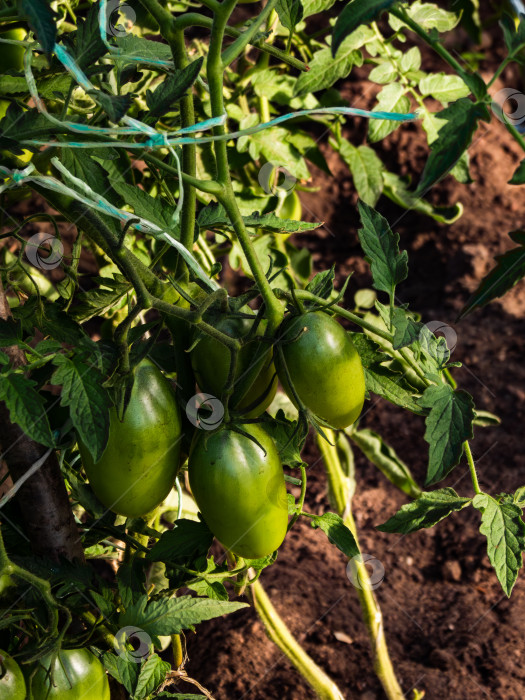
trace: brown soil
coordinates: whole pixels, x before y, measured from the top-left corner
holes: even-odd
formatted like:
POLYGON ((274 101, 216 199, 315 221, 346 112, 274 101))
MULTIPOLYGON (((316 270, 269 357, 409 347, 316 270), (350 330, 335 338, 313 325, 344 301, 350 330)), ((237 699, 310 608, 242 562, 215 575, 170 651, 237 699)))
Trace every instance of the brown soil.
MULTIPOLYGON (((357 454, 358 488, 353 504, 363 550, 381 561, 385 569, 385 579, 375 592, 383 612, 390 651, 401 685, 409 698, 413 687, 425 692, 427 700, 441 700, 445 698, 520 700, 525 697, 525 651, 522 640, 525 621, 525 586, 520 578, 509 601, 504 595, 489 564, 483 538, 479 533, 479 514, 472 509, 457 514, 433 529, 406 536, 383 534, 373 529, 408 501, 361 454, 357 454)), ((503 421, 499 428, 477 428, 472 448, 479 467, 481 486, 493 493, 512 491, 525 482, 525 458, 521 449, 525 406, 524 332, 525 294, 521 283, 505 297, 457 324, 454 320, 471 292, 492 264, 493 256, 513 246, 506 233, 524 225, 525 207, 522 190, 506 184, 523 155, 498 121, 482 125, 470 150, 472 185, 461 185, 449 177, 428 195, 438 204, 463 202, 466 213, 450 227, 398 208, 383 197, 377 207, 401 236, 401 246, 409 251, 410 278, 399 287, 399 299, 422 313, 424 321, 438 320, 452 327, 458 335, 453 359, 466 363, 454 373, 461 387, 473 393, 477 406, 497 413, 503 421)), ((344 555, 326 544, 322 534, 300 521, 285 541, 276 564, 260 577, 280 614, 314 660, 335 679, 347 699, 378 700, 385 697, 371 666, 370 648, 354 588, 346 576, 344 555)), ((288 661, 266 637, 261 623, 251 607, 223 620, 200 624, 197 637, 188 637, 189 672, 222 700, 304 700, 316 697, 288 661)), ((340 280, 353 271, 348 297, 349 304, 356 289, 370 285, 368 266, 363 261, 357 238, 356 194, 345 166, 331 156, 333 179, 319 173, 315 183, 321 187, 319 194, 301 194, 308 219, 326 222, 315 234, 303 235, 300 241, 311 249, 318 271, 335 263, 340 280)), ((362 418, 362 425, 378 431, 404 457, 421 484, 425 474, 427 455, 423 420, 372 397, 362 418)), ((394 171, 417 177, 425 162, 426 148, 418 126, 404 126, 377 148, 394 171)), ((325 477, 315 447, 309 444, 307 460, 311 466, 306 506, 313 513, 328 509, 325 477)), ((343 88, 355 106, 369 106, 369 83, 355 79, 343 88)), ((468 496, 472 492, 466 464, 459 465, 444 483, 468 496)), ((364 141, 364 125, 357 120, 348 124, 350 139, 356 144, 364 141)), ((506 85, 517 83, 507 74, 506 85)))

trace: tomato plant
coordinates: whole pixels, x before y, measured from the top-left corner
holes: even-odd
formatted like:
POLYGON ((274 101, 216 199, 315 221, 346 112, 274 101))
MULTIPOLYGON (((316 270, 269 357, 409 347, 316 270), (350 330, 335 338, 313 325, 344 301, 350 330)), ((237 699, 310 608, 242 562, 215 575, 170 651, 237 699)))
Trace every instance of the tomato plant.
MULTIPOLYGON (((475 43, 483 30, 473 1, 448 10, 425 1, 352 0, 340 7, 331 0, 268 0, 261 7, 229 0, 182 3, 169 0, 8 2, 0 6, 0 150, 4 155, 0 169, 0 432, 1 464, 0 597, 5 603, 0 642, 18 661, 6 654, 0 692, 12 681, 26 694, 18 662, 31 682, 32 697, 109 698, 109 677, 117 695, 133 699, 213 697, 188 671, 184 631, 252 604, 269 635, 319 697, 340 700, 344 694, 292 636, 261 584, 296 522, 308 523, 344 555, 370 638, 375 672, 389 700, 405 697, 389 654, 381 610, 373 594, 352 509, 355 486, 354 451, 366 457, 408 500, 397 513, 378 514, 374 524, 385 533, 409 534, 472 508, 478 513, 489 559, 506 596, 512 593, 525 551, 524 488, 498 495, 482 489, 471 448, 473 436, 499 418, 475 407, 473 396, 459 386, 448 346, 397 291, 408 275, 408 255, 380 211, 385 200, 446 225, 459 219, 464 206, 427 193, 445 177, 471 183, 468 150, 478 130, 497 118, 524 152, 523 127, 496 101, 493 88, 508 68, 523 63, 525 19, 498 9, 505 55, 492 76, 477 71, 476 54, 457 55, 448 48, 459 22, 475 43), (328 197, 324 183, 339 167, 350 174, 357 201, 347 199, 349 248, 359 239, 373 289, 358 289, 352 305, 349 283, 325 262, 307 196, 328 197), (371 397, 417 416, 429 449, 425 487, 363 415, 371 397), (398 130, 422 134, 429 153, 417 185, 391 170, 394 150, 379 145, 398 130), (319 449, 327 477, 309 513, 308 486, 312 449, 319 449), (366 109, 347 102, 343 81, 364 81, 378 86, 366 109), (441 482, 463 469, 471 481, 458 490, 441 482), (348 139, 347 120, 358 118, 362 143, 348 139), (430 50, 443 61, 444 72, 427 68, 430 50), (203 695, 183 694, 189 683, 203 695), (323 505, 326 490, 332 510, 323 505)), ((517 247, 504 253, 462 311, 463 316, 509 290, 523 275, 524 233, 510 234, 517 247)), ((523 161, 510 180, 513 187, 525 183, 523 161)), ((293 549, 301 538, 293 532, 286 545, 293 549)))

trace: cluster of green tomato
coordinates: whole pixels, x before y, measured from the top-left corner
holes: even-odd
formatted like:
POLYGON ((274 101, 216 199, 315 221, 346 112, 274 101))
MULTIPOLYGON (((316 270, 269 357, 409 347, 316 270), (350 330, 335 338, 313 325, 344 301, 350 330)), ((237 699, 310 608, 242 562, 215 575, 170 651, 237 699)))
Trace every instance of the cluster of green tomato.
POLYGON ((18 664, 11 656, 0 650, 0 700, 27 700, 29 685, 32 692, 30 696, 33 700, 90 700, 110 700, 110 690, 107 676, 101 662, 87 649, 61 650, 58 655, 45 657, 39 661, 36 671, 29 669, 27 679, 18 664))
MULTIPOLYGON (((236 555, 250 559, 262 558, 276 550, 284 539, 288 524, 287 498, 282 463, 275 443, 260 422, 243 422, 258 418, 271 403, 277 390, 277 377, 295 405, 305 407, 321 421, 335 428, 344 428, 356 420, 362 409, 365 391, 364 374, 359 356, 348 334, 336 320, 323 311, 301 314, 288 314, 279 330, 277 341, 281 350, 274 358, 272 347, 268 344, 268 356, 246 395, 236 402, 234 393, 230 402, 237 418, 214 432, 196 429, 189 449, 188 468, 190 486, 204 521, 222 544, 236 555)), ((179 407, 170 383, 148 359, 136 367, 133 389, 123 420, 112 409, 108 444, 100 460, 95 464, 86 447, 80 444, 84 467, 94 492, 105 506, 127 517, 143 516, 156 508, 170 491, 180 466, 182 429, 179 407)), ((206 335, 193 347, 191 359, 196 379, 202 392, 219 396, 226 383, 230 364, 230 350, 216 339, 206 335)), ((225 317, 215 326, 230 337, 242 338, 251 331, 253 320, 241 317, 225 317)), ((235 380, 239 380, 250 369, 255 345, 261 340, 257 337, 243 346, 238 357, 235 380)))

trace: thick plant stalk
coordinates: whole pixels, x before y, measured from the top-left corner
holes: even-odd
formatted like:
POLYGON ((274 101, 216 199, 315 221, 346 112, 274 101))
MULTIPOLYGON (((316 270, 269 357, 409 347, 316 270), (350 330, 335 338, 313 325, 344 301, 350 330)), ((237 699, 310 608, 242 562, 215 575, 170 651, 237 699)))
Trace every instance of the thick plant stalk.
POLYGON ((287 627, 270 600, 259 580, 251 585, 250 589, 255 609, 265 627, 268 636, 287 657, 312 688, 320 700, 344 700, 344 696, 336 685, 303 649, 287 627))
MULTIPOLYGON (((360 584, 356 588, 362 610, 363 618, 369 634, 372 648, 374 669, 389 700, 403 700, 405 696, 398 682, 389 654, 383 626, 383 619, 381 611, 375 596, 365 564, 353 558, 354 576, 360 584)), ((317 440, 324 462, 328 478, 330 495, 333 502, 333 506, 343 519, 345 524, 351 531, 359 548, 357 531, 351 508, 351 500, 353 493, 353 485, 343 470, 336 445, 339 437, 331 430, 323 428, 330 443, 318 436, 317 440)), ((339 439, 346 440, 345 436, 341 435, 339 439)))
MULTIPOLYGON (((63 557, 71 561, 75 559, 84 561, 84 554, 55 451, 51 450, 41 467, 21 486, 15 497, 22 512, 26 534, 30 540, 34 554, 58 561, 63 557)), ((0 452, 7 465, 10 475, 15 483, 25 475, 30 466, 38 461, 46 452, 46 448, 30 439, 18 425, 11 423, 8 411, 4 403, 0 402, 0 452)), ((17 346, 4 349, 15 367, 25 364, 25 356, 17 346)), ((2 284, 0 279, 0 318, 6 320, 11 314, 2 284)))

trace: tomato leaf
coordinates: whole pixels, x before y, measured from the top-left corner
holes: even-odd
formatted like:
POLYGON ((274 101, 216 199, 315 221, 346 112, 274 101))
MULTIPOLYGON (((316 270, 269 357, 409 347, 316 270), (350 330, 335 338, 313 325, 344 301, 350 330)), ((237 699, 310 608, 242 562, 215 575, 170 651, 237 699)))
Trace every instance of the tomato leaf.
POLYGON ((0 347, 7 347, 18 344, 21 339, 20 325, 16 323, 13 319, 8 319, 6 320, 0 319, 0 347))
POLYGON ((480 531, 487 539, 487 554, 505 593, 509 598, 517 578, 519 570, 522 566, 522 555, 525 550, 525 525, 521 518, 521 509, 518 505, 510 503, 499 503, 488 494, 477 494, 473 501, 473 506, 482 512, 480 531))
POLYGON ((94 65, 96 61, 106 53, 107 49, 103 42, 100 34, 99 21, 99 8, 97 3, 90 7, 85 19, 77 17, 77 31, 74 35, 74 45, 72 53, 78 66, 83 70, 94 65))
POLYGON ((46 54, 50 56, 53 51, 56 39, 57 31, 55 20, 56 14, 48 0, 20 0, 19 6, 21 15, 26 18, 31 28, 35 33, 46 54))
POLYGON ((437 206, 422 197, 416 197, 415 193, 409 189, 409 183, 404 179, 393 173, 383 171, 382 176, 384 181, 383 194, 400 206, 405 209, 420 213, 430 217, 439 223, 452 224, 463 214, 463 205, 459 202, 450 206, 437 206))
POLYGON ((384 442, 383 438, 379 434, 368 429, 354 430, 349 436, 351 440, 355 443, 368 459, 395 485, 405 493, 414 498, 420 494, 420 489, 413 478, 409 468, 399 457, 393 448, 384 442))
POLYGON ((138 627, 149 635, 155 644, 159 644, 158 636, 167 636, 180 633, 184 628, 193 630, 195 625, 205 620, 209 620, 248 607, 246 603, 213 600, 208 598, 196 598, 186 595, 176 598, 153 600, 148 603, 148 597, 144 595, 119 616, 119 627, 133 626, 138 627))
POLYGON ((321 529, 327 536, 330 542, 334 545, 349 558, 359 555, 359 549, 354 536, 350 530, 344 523, 343 519, 337 514, 331 512, 327 512, 320 516, 314 515, 308 515, 312 521, 312 527, 321 529))
POLYGON ((361 25, 366 24, 378 17, 382 11, 387 9, 394 4, 395 0, 354 0, 348 3, 338 17, 334 28, 332 46, 332 54, 335 56, 344 39, 361 25))
POLYGON ((116 667, 119 677, 119 681, 125 688, 128 692, 133 697, 140 671, 140 665, 133 659, 129 659, 124 655, 118 655, 116 662, 116 667))
MULTIPOLYGON (((393 83, 386 85, 377 95, 378 102, 372 111, 377 112, 388 112, 405 113, 410 110, 410 102, 407 96, 405 95, 406 87, 400 83, 393 83)), ((383 139, 398 128, 402 122, 383 119, 374 119, 369 121, 368 132, 368 137, 371 142, 377 142, 383 139)))
POLYGON ((9 371, 0 375, 0 401, 4 401, 9 412, 11 422, 16 423, 28 437, 42 445, 52 447, 54 442, 46 411, 44 399, 35 390, 36 382, 19 373, 13 371, 9 371))
POLYGON ((171 669, 171 664, 161 659, 155 652, 147 658, 140 668, 140 674, 137 680, 134 692, 134 698, 141 699, 150 696, 159 686, 164 680, 167 674, 171 669))
POLYGON ((138 601, 145 592, 145 585, 146 581, 143 563, 143 559, 135 557, 131 562, 120 564, 117 574, 117 581, 120 598, 125 609, 138 601))
POLYGON ((360 66, 364 63, 362 54, 358 49, 375 36, 373 31, 364 25, 359 28, 344 40, 335 58, 330 47, 323 48, 315 52, 313 58, 309 64, 309 71, 301 73, 295 85, 294 94, 300 96, 319 91, 332 86, 336 81, 349 75, 354 65, 360 66))
POLYGON ((395 372, 388 367, 380 365, 375 365, 368 368, 364 368, 366 389, 396 405, 409 410, 419 415, 423 415, 426 413, 418 403, 417 399, 414 395, 414 390, 406 380, 402 374, 395 372))
POLYGON ((418 401, 418 405, 431 410, 426 419, 426 429, 424 438, 429 445, 429 460, 426 485, 431 485, 443 479, 460 461, 463 449, 463 442, 473 436, 472 424, 474 419, 473 399, 466 391, 455 391, 447 384, 429 386, 418 401))
POLYGON ((403 506, 397 513, 384 523, 376 528, 384 532, 405 534, 425 528, 432 527, 452 513, 459 511, 471 503, 472 499, 461 497, 450 487, 428 492, 422 492, 417 499, 403 506))
POLYGON ((486 105, 473 102, 466 98, 461 98, 440 112, 438 116, 440 120, 446 120, 446 124, 438 131, 438 136, 430 145, 431 151, 415 194, 416 197, 423 195, 436 183, 449 173, 464 152, 469 147, 480 120, 490 121, 490 115, 486 105))
MULTIPOLYGON (((360 145, 356 147, 344 138, 339 145, 339 153, 348 166, 352 175, 355 187, 361 200, 370 206, 374 207, 383 190, 383 164, 373 149, 367 146, 360 145)), ((335 141, 330 141, 331 145, 336 146, 335 141)))
POLYGON ((330 269, 316 274, 310 282, 306 286, 306 291, 308 291, 315 295, 324 299, 328 299, 331 295, 334 289, 333 285, 335 280, 335 264, 330 269))
POLYGON ((303 8, 301 0, 278 0, 276 8, 279 18, 283 26, 291 32, 293 32, 296 26, 303 18, 303 8))
POLYGON ((199 74, 204 59, 200 57, 181 70, 176 70, 165 78, 155 90, 154 92, 147 90, 146 95, 146 102, 150 111, 148 116, 155 117, 161 116, 170 110, 173 105, 182 98, 187 91, 195 82, 199 74))
POLYGON ((392 232, 386 219, 371 207, 359 200, 358 207, 363 228, 358 231, 359 239, 367 260, 370 264, 375 289, 387 292, 393 303, 396 284, 407 278, 408 270, 408 255, 406 251, 399 252, 399 234, 392 232))
POLYGON ((510 232, 509 236, 512 240, 521 245, 495 257, 496 265, 482 280, 477 290, 472 294, 459 315, 458 320, 464 318, 476 308, 484 306, 498 297, 502 296, 521 280, 525 275, 525 230, 510 232))
POLYGON ((51 379, 52 384, 62 386, 61 405, 69 407, 71 420, 80 437, 92 456, 95 463, 99 460, 106 446, 109 434, 109 411, 111 403, 108 393, 102 385, 103 379, 99 371, 94 367, 86 363, 77 355, 69 358, 64 355, 57 355, 53 360, 53 364, 57 367, 51 379))
POLYGON ((283 410, 279 408, 275 418, 267 414, 263 414, 264 428, 271 437, 275 441, 282 463, 291 467, 296 468, 300 467, 304 462, 301 457, 301 453, 307 436, 307 431, 304 426, 296 421, 291 421, 286 418, 283 410))

